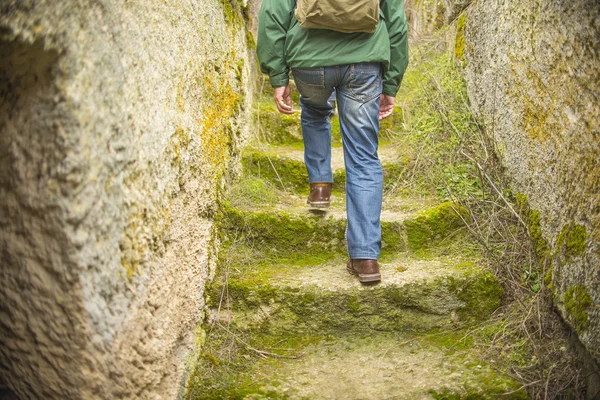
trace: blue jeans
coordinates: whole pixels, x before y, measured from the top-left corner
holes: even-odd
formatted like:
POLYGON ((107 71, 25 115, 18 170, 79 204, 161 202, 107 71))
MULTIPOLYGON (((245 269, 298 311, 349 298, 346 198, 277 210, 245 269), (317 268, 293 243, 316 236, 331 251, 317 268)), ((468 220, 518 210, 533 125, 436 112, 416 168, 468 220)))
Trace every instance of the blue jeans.
POLYGON ((381 246, 381 228, 380 219, 382 200, 383 178, 381 164, 377 154, 378 144, 380 98, 382 91, 382 78, 381 65, 377 63, 360 63, 317 68, 292 68, 296 85, 301 95, 300 100, 302 109, 301 120, 305 151, 305 161, 310 183, 325 182, 332 182, 333 178, 331 166, 331 129, 329 118, 333 108, 328 100, 335 88, 343 144, 346 173, 347 242, 349 257, 355 259, 378 259, 381 246))

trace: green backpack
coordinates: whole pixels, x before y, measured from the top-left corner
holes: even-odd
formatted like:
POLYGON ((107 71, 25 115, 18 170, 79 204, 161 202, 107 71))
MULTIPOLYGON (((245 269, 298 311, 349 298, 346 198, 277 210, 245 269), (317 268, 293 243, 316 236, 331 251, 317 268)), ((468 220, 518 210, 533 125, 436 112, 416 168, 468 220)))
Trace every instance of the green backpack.
POLYGON ((346 33, 363 32, 373 33, 378 25, 380 9, 379 0, 297 0, 295 15, 298 21, 303 28, 321 29, 328 29, 346 33))

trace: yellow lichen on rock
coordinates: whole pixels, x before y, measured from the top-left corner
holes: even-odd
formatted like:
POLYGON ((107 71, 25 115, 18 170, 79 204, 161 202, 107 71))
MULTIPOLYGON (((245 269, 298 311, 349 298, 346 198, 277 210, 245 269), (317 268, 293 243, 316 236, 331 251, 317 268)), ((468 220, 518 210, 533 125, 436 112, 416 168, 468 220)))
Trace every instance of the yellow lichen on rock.
POLYGON ((205 73, 203 80, 203 101, 205 105, 202 111, 201 128, 202 126, 201 151, 207 167, 215 174, 221 174, 226 164, 233 133, 231 124, 232 120, 239 112, 239 104, 241 96, 240 90, 235 88, 230 81, 228 71, 238 71, 231 63, 232 55, 223 68, 224 72, 213 71, 205 73))
POLYGON ((465 45, 464 34, 466 23, 466 17, 464 13, 462 13, 457 21, 456 33, 455 37, 454 50, 454 55, 456 59, 464 63, 465 61, 464 52, 465 54, 465 45))

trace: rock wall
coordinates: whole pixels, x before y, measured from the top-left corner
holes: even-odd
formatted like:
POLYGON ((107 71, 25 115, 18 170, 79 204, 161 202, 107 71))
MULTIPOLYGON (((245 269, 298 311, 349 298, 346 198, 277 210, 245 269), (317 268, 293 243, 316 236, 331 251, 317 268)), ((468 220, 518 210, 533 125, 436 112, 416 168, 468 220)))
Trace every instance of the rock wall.
POLYGON ((472 3, 458 24, 457 57, 464 56, 469 95, 474 110, 494 142, 521 206, 528 212, 531 236, 536 243, 538 254, 548 269, 545 280, 552 291, 556 307, 596 361, 600 363, 600 3, 594 0, 555 1, 549 0, 531 0, 516 2, 497 0, 480 0, 472 3), (461 37, 464 28, 464 43, 461 37))
POLYGON ((24 399, 175 399, 184 392, 188 361, 193 359, 194 329, 202 317, 204 284, 213 272, 217 240, 212 233, 215 203, 228 172, 238 164, 238 150, 246 135, 249 118, 248 57, 242 5, 228 0, 177 0, 84 1, 4 0, 0 6, 0 295, 0 383, 24 399))

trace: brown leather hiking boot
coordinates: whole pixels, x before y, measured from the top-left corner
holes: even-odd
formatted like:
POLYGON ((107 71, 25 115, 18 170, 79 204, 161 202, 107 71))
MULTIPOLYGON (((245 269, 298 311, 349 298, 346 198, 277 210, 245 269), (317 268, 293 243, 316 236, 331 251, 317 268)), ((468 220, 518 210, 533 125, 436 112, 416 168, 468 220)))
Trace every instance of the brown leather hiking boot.
POLYGON ((310 192, 306 203, 312 207, 319 208, 324 208, 330 206, 330 200, 332 183, 310 183, 310 192))
POLYGON ((377 260, 371 259, 349 259, 347 263, 347 271, 353 275, 356 275, 361 283, 373 283, 381 281, 381 276, 377 260))

